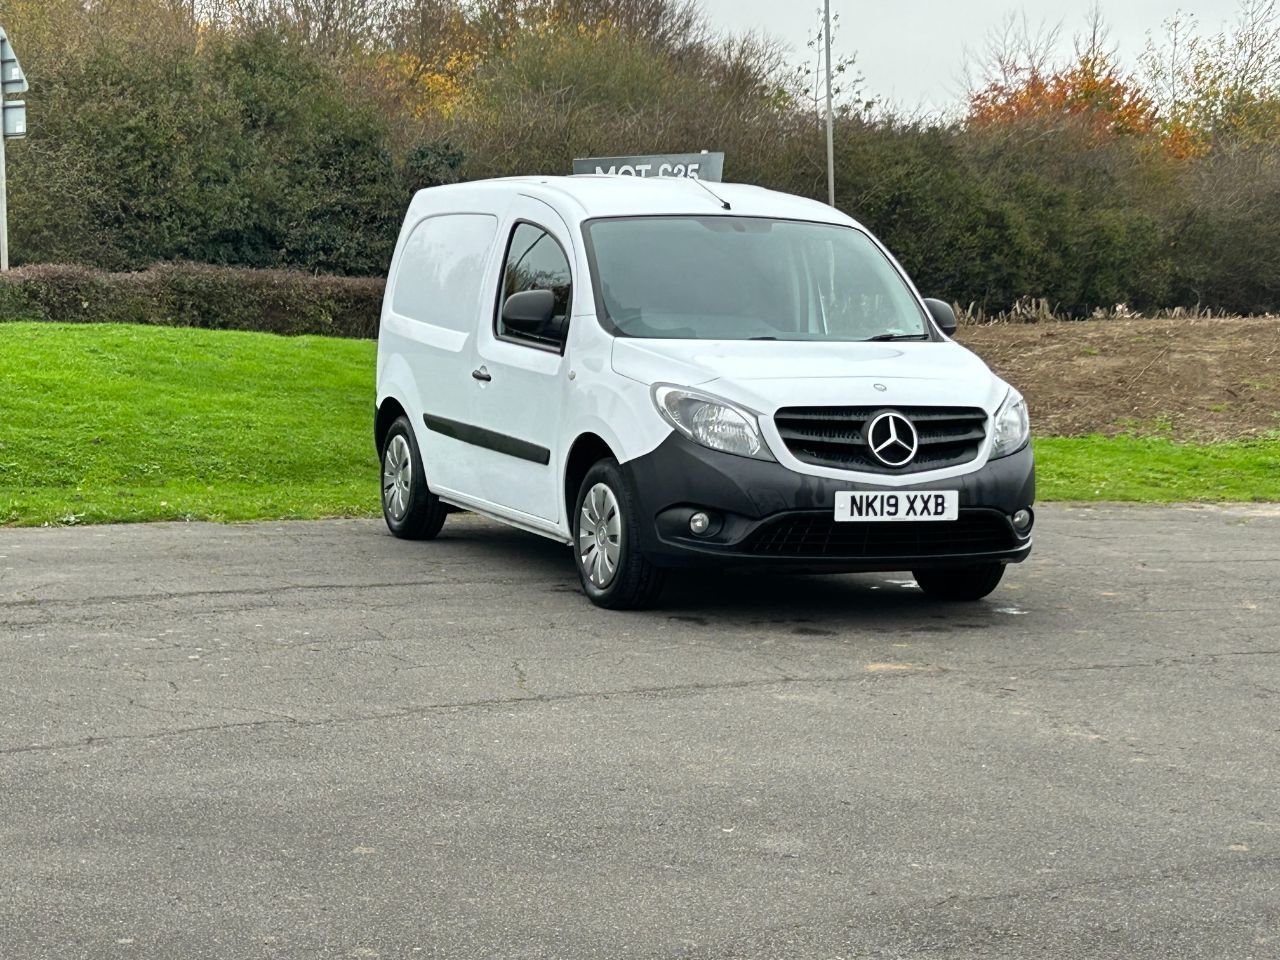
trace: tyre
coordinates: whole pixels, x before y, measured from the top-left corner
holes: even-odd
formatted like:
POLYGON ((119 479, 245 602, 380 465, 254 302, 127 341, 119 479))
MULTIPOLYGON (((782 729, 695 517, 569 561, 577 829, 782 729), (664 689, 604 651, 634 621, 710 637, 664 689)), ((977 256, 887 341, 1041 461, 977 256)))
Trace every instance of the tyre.
POLYGON ((441 530, 447 511, 446 507, 428 488, 422 459, 410 423, 406 417, 401 416, 393 423, 386 436, 381 453, 381 498, 384 518, 390 532, 400 539, 419 540, 434 539, 441 530))
POLYGON ((640 551, 638 529, 640 519, 632 492, 616 461, 609 459, 598 462, 587 473, 576 498, 573 525, 573 545, 575 560, 583 589, 590 600, 598 606, 610 609, 640 609, 652 605, 660 592, 665 578, 665 571, 649 562, 640 551))
POLYGON ((947 601, 977 601, 989 595, 999 584, 1005 571, 1005 565, 1000 563, 985 563, 965 567, 932 569, 913 571, 913 575, 919 587, 930 598, 947 601))

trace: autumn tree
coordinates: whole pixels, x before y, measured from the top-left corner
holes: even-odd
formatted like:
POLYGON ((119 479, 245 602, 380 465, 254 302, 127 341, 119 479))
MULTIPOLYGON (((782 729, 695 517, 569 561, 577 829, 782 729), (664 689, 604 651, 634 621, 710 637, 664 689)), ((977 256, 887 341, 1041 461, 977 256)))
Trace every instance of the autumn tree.
POLYGON ((1054 67, 1050 58, 1057 39, 1056 31, 1030 33, 1024 20, 1020 30, 1012 20, 990 48, 982 82, 970 93, 967 120, 974 127, 1027 123, 1052 124, 1071 121, 1096 139, 1120 136, 1143 136, 1156 129, 1156 106, 1132 77, 1123 73, 1096 7, 1085 35, 1076 39, 1074 56, 1068 64, 1054 67))
POLYGON ((1254 144, 1280 141, 1280 8, 1275 0, 1244 0, 1233 28, 1206 36, 1193 16, 1179 13, 1165 22, 1163 42, 1149 41, 1141 60, 1146 83, 1154 98, 1162 131, 1202 152, 1214 143, 1254 144))

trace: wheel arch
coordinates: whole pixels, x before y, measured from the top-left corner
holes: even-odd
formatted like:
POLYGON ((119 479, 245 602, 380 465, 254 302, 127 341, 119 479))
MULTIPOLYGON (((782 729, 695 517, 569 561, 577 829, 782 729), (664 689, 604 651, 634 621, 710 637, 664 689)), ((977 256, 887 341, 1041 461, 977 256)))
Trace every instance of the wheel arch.
POLYGON ((375 412, 374 435, 376 452, 381 456, 386 437, 393 423, 401 416, 408 416, 406 410, 395 397, 389 396, 382 401, 375 412))
POLYGON ((611 458, 617 460, 619 455, 604 438, 592 431, 587 431, 578 435, 571 446, 565 464, 563 483, 565 514, 568 529, 572 530, 574 509, 576 497, 583 480, 592 466, 601 460, 611 458))

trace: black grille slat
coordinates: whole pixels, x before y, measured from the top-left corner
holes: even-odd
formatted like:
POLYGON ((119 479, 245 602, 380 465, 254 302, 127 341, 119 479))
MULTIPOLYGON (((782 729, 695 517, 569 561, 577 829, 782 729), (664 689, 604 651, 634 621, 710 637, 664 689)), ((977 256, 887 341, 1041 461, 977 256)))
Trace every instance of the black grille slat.
POLYGON ((962 511, 956 521, 838 522, 830 513, 785 515, 763 525, 751 534, 740 547, 743 552, 761 556, 820 559, 867 560, 883 557, 929 559, 958 555, 1002 552, 1013 548, 1018 544, 1007 521, 993 510, 962 511))
POLYGON ((976 408, 971 412, 966 409, 955 411, 945 410, 932 410, 928 408, 908 408, 897 408, 900 412, 907 413, 914 422, 921 423, 970 423, 975 422, 984 423, 986 419, 986 414, 976 408))
POLYGON ((808 420, 825 421, 849 415, 852 410, 864 409, 868 411, 868 417, 876 408, 826 407, 811 407, 807 408, 784 408, 779 410, 776 416, 799 421, 808 420))
POLYGON ((961 444, 976 442, 980 443, 985 437, 985 430, 984 426, 981 426, 954 433, 937 433, 931 430, 918 429, 918 436, 920 445, 961 444))
POLYGON ((866 445, 861 433, 854 431, 845 431, 841 433, 834 431, 824 431, 818 428, 808 429, 798 429, 794 427, 779 427, 779 433, 785 440, 795 440, 802 443, 845 443, 853 445, 866 445))
POLYGON ((840 424, 823 425, 803 424, 799 425, 791 424, 778 428, 778 432, 788 439, 805 440, 840 439, 848 439, 852 442, 863 443, 863 436, 859 429, 852 428, 847 421, 840 424))
POLYGON ((877 465, 868 454, 858 455, 850 450, 842 450, 838 456, 826 454, 813 448, 801 448, 791 447, 793 454, 799 459, 810 464, 820 466, 826 466, 836 469, 845 469, 874 470, 877 465))
POLYGON ((781 408, 774 416, 774 423, 784 443, 796 458, 812 465, 869 472, 902 474, 934 470, 964 464, 975 459, 986 437, 987 414, 979 408, 947 407, 801 407, 781 408), (888 467, 873 456, 864 439, 864 429, 870 418, 890 408, 906 416, 916 426, 920 448, 911 463, 901 468, 888 467))

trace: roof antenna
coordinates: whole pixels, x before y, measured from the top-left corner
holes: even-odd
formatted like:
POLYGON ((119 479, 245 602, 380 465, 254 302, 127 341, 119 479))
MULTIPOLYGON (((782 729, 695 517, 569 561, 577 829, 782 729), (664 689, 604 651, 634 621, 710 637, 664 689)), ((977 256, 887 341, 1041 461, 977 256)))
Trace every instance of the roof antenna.
POLYGON ((733 210, 730 203, 718 195, 707 186, 700 178, 691 177, 684 178, 695 183, 709 194, 721 205, 722 209, 729 211, 733 210))

